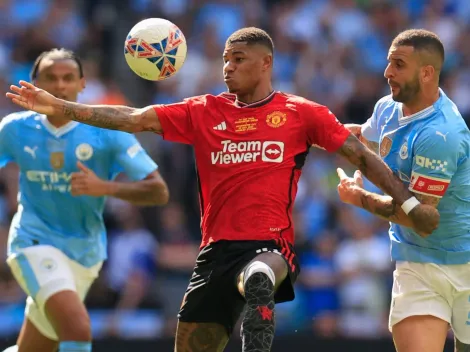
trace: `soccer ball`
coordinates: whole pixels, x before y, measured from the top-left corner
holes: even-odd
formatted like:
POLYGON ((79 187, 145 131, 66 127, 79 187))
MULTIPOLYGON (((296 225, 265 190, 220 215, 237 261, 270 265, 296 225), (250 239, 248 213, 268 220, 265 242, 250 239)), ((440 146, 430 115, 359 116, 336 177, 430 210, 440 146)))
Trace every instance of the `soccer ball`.
POLYGON ((181 68, 185 60, 187 53, 187 44, 183 33, 176 25, 167 20, 159 18, 149 18, 138 23, 132 28, 127 36, 124 46, 125 59, 130 68, 139 76, 145 79, 153 81, 160 81, 172 76, 181 68))

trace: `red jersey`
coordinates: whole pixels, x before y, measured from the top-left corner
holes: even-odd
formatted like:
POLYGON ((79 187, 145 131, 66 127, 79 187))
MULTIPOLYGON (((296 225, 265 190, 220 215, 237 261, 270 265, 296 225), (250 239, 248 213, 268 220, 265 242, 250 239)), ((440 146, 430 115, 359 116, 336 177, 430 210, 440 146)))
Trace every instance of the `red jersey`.
POLYGON ((180 103, 165 105, 158 105, 154 107, 162 127, 163 139, 194 145, 200 198, 202 239, 201 248, 212 242, 223 240, 273 240, 283 238, 293 245, 294 239, 294 230, 292 218, 292 210, 297 190, 297 186, 310 146, 316 146, 333 153, 342 145, 350 133, 326 107, 297 96, 274 91, 269 97, 249 105, 237 102, 234 95, 225 93, 218 96, 208 95, 189 98, 180 103))

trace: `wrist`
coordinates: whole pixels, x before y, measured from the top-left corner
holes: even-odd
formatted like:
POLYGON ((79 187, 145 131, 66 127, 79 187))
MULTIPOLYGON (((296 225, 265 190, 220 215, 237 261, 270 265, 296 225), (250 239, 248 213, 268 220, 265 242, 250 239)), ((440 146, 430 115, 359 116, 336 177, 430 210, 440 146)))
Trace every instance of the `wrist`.
POLYGON ((104 181, 102 185, 103 192, 103 196, 115 196, 115 195, 117 191, 117 186, 115 182, 109 181, 104 181))
POLYGON ((402 209, 405 213, 407 215, 414 209, 421 204, 416 197, 412 196, 404 202, 401 206, 402 209))

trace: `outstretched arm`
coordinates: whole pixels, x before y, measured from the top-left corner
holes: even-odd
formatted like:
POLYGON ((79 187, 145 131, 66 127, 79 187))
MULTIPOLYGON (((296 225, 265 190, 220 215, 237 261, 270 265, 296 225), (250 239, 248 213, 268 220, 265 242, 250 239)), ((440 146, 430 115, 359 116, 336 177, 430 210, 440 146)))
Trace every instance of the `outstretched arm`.
POLYGON ((370 150, 355 137, 351 134, 337 152, 358 168, 367 178, 384 192, 392 197, 399 206, 414 195, 403 185, 403 183, 399 178, 393 174, 392 170, 374 153, 370 150))
POLYGON ((391 197, 383 197, 366 191, 361 188, 355 193, 358 196, 347 202, 361 207, 377 215, 390 221, 400 223, 406 226, 412 227, 419 233, 423 235, 429 235, 436 229, 439 223, 439 214, 434 206, 426 204, 414 204, 411 210, 406 214, 401 206, 406 202, 409 204, 410 199, 416 198, 414 193, 410 192, 403 183, 381 159, 373 152, 358 140, 355 136, 351 134, 340 148, 338 152, 358 168, 368 179, 382 190, 386 194, 391 197))
POLYGON ((138 109, 124 106, 100 105, 88 105, 71 102, 60 99, 43 90, 36 87, 30 83, 24 81, 20 81, 20 86, 10 85, 11 92, 5 94, 14 103, 26 109, 50 116, 55 116, 64 117, 68 119, 95 126, 104 128, 129 132, 151 131, 161 133, 162 128, 156 112, 152 107, 147 107, 142 109, 138 109))

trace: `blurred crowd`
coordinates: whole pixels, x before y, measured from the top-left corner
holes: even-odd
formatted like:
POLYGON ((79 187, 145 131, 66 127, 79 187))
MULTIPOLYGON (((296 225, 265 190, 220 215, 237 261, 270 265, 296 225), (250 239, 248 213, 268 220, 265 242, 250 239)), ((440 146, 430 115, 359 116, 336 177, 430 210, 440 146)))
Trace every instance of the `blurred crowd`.
MULTIPOLYGON (((80 97, 81 102, 93 104, 121 104, 135 106, 176 102, 185 97, 207 93, 217 94, 225 90, 222 75, 222 53, 225 40, 230 33, 244 26, 257 26, 268 30, 275 42, 274 88, 278 90, 301 95, 330 107, 342 122, 362 123, 369 117, 377 100, 389 91, 383 76, 389 44, 396 34, 406 28, 425 28, 436 32, 443 40, 446 50, 446 62, 440 85, 455 102, 466 119, 470 119, 470 1, 464 0, 189 0, 1 0, 0 5, 0 87, 5 91, 10 84, 26 78, 37 55, 53 47, 63 47, 77 51, 84 61, 87 88, 80 97), (150 17, 164 17, 176 23, 186 35, 189 48, 187 60, 179 73, 166 81, 157 83, 144 81, 131 72, 124 62, 123 42, 127 33, 137 21, 150 17)), ((335 170, 338 165, 352 171, 340 158, 322 151, 312 151, 305 166, 295 206, 296 246, 303 270, 296 286, 297 300, 278 306, 278 333, 311 332, 325 337, 344 336, 373 338, 387 335, 387 318, 393 267, 390 257, 386 224, 361 211, 340 204, 336 192, 337 179, 335 170)), ((169 143, 148 132, 138 136, 144 146, 157 162, 170 187, 171 203, 163 208, 138 208, 111 198, 106 207, 106 220, 109 231, 109 259, 86 301, 92 311, 109 313, 100 316, 105 336, 122 334, 122 316, 127 316, 142 336, 165 336, 173 333, 178 310, 198 251, 200 237, 197 186, 192 149, 188 146, 169 143), (152 313, 159 316, 156 330, 152 313)), ((16 209, 17 171, 13 164, 0 172, 0 304, 2 319, 23 309, 24 295, 14 281, 4 263, 9 222, 16 209)), ((17 110, 5 99, 0 99, 0 117, 17 110)), ((0 334, 17 333, 7 325, 0 325, 0 334)))

